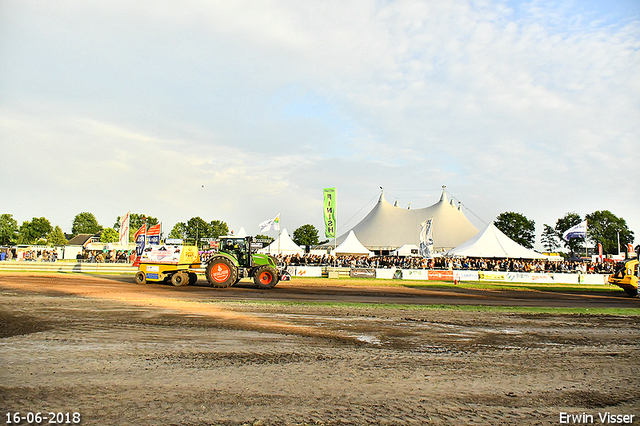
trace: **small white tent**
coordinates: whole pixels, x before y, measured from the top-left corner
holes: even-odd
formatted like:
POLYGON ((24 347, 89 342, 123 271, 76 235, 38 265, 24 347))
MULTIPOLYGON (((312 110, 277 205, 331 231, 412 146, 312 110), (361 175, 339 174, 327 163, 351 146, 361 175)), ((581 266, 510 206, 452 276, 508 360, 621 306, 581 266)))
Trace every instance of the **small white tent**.
POLYGON ((361 256, 364 255, 371 256, 373 253, 366 248, 358 239, 355 234, 353 230, 351 230, 346 238, 333 252, 334 255, 357 255, 361 256))
POLYGON ((244 237, 248 236, 248 235, 244 227, 241 227, 237 234, 235 235, 238 237, 244 238, 244 237))
POLYGON ((529 249, 517 243, 508 237, 491 223, 481 232, 467 241, 456 247, 448 251, 446 255, 466 257, 501 258, 542 259, 546 259, 548 256, 529 249))
POLYGON ((413 244, 406 244, 391 253, 394 255, 397 256, 419 256, 419 248, 417 245, 413 244))
POLYGON ((278 238, 277 238, 268 246, 259 250, 260 253, 273 254, 282 254, 286 255, 293 254, 303 254, 304 250, 293 242, 285 227, 282 231, 278 238))

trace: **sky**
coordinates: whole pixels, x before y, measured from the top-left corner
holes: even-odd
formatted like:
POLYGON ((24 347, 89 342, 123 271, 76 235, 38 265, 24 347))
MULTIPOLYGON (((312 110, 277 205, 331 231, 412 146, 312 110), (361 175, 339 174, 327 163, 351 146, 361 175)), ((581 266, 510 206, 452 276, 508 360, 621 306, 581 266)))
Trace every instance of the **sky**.
POLYGON ((281 225, 290 232, 305 224, 313 224, 324 238, 322 188, 337 187, 338 234, 346 233, 373 208, 383 187, 385 199, 402 207, 423 208, 438 202, 443 184, 474 225, 481 229, 503 212, 517 212, 536 222, 538 241, 544 224, 553 225, 568 212, 584 215, 605 209, 624 219, 640 242, 640 0, 518 1, 491 0, 385 1, 381 0, 325 1, 200 1, 60 0, 54 1, 0 0, 0 213, 10 213, 19 223, 43 216, 69 233, 76 214, 89 211, 107 228, 128 211, 158 217, 168 235, 174 224, 195 217, 226 222, 231 230, 259 234, 258 224, 281 214, 281 225))

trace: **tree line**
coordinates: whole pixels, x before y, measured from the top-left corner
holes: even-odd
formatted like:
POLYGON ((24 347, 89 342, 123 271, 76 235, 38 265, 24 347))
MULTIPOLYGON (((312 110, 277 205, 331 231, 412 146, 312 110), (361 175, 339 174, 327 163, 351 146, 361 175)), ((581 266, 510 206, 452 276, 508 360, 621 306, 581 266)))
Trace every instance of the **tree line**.
MULTIPOLYGON (((105 227, 99 224, 94 214, 87 212, 81 212, 76 215, 72 223, 71 234, 66 235, 58 225, 54 227, 46 217, 35 217, 19 225, 12 215, 7 213, 0 215, 0 245, 7 246, 19 244, 57 246, 66 245, 70 239, 80 234, 99 235, 101 243, 119 242, 120 215, 117 217, 112 227, 105 227)), ((168 234, 169 238, 181 239, 187 242, 193 243, 208 238, 216 238, 229 234, 229 228, 226 222, 219 220, 206 221, 199 216, 192 218, 185 222, 177 222, 168 234)), ((295 230, 292 239, 298 245, 315 245, 319 244, 318 231, 313 225, 307 224, 295 230)), ((132 213, 129 216, 129 241, 134 242, 134 233, 144 225, 151 226, 161 223, 158 218, 146 214, 132 213)), ((255 237, 268 241, 273 241, 273 238, 265 235, 258 235, 255 237)))
MULTIPOLYGON (((567 213, 556 221, 555 226, 544 224, 540 240, 545 250, 552 252, 563 247, 576 254, 584 251, 584 239, 563 240, 562 235, 567 230, 586 219, 588 223, 587 240, 595 245, 601 243, 605 254, 618 254, 618 237, 621 247, 634 243, 634 233, 628 228, 625 220, 616 216, 608 210, 601 210, 581 217, 578 213, 572 212, 567 213)), ((69 239, 80 234, 99 234, 101 242, 107 243, 119 241, 120 216, 118 216, 113 226, 106 228, 99 224, 95 216, 89 212, 80 212, 73 218, 71 235, 65 235, 60 226, 54 226, 44 217, 35 217, 19 225, 12 215, 7 213, 0 215, 0 245, 31 244, 55 246, 66 245, 69 239)), ((175 224, 167 237, 182 239, 193 243, 204 238, 216 238, 229 234, 229 228, 226 222, 219 220, 207 221, 198 216, 175 224)), ((533 248, 535 243, 535 221, 529 219, 521 213, 505 212, 499 215, 494 222, 495 226, 516 242, 528 248, 533 248)), ((327 241, 320 241, 318 230, 312 224, 305 224, 295 230, 291 239, 300 246, 314 246, 327 241)), ((145 222, 149 227, 160 223, 157 217, 138 213, 131 213, 129 240, 134 242, 134 234, 145 222)), ((272 241, 271 237, 257 234, 257 238, 272 241)))
MULTIPOLYGON (((618 254, 618 237, 622 251, 626 251, 626 245, 634 243, 634 232, 629 230, 625 220, 616 216, 608 210, 600 210, 581 217, 577 212, 569 212, 557 220, 554 227, 544 223, 540 241, 546 251, 553 252, 562 247, 566 248, 572 253, 580 253, 585 251, 585 239, 576 238, 566 241, 561 238, 565 231, 587 219, 587 241, 595 245, 599 243, 603 246, 603 254, 618 254)), ((513 212, 506 212, 499 214, 493 224, 506 235, 518 243, 528 248, 533 249, 535 242, 535 222, 522 214, 513 212)))

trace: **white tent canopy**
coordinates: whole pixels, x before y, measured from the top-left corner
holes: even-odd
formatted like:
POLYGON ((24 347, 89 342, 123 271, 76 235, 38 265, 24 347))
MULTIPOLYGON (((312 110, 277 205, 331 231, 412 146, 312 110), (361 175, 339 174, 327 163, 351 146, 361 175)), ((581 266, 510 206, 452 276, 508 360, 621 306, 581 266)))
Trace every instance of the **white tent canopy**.
POLYGON ((304 250, 296 244, 293 241, 285 228, 275 240, 268 246, 258 251, 261 253, 274 254, 282 254, 286 255, 293 254, 303 254, 304 250))
POLYGON ((406 244, 394 251, 392 254, 396 256, 418 256, 419 254, 419 248, 417 245, 413 244, 406 244))
MULTIPOLYGON (((386 201, 382 193, 378 202, 365 218, 352 228, 364 246, 371 250, 394 250, 406 244, 419 246, 420 240, 421 223, 433 217, 433 230, 434 250, 439 251, 448 250, 466 241, 478 233, 478 229, 469 221, 460 208, 449 202, 444 188, 440 200, 435 204, 426 208, 414 209, 407 209, 392 205, 386 201)), ((337 245, 342 244, 348 236, 344 234, 337 238, 337 245)), ((335 242, 331 241, 326 246, 333 246, 335 242)))
POLYGON ((482 231, 464 243, 448 251, 447 255, 466 257, 499 258, 543 259, 549 258, 548 256, 529 249, 517 243, 508 237, 491 223, 482 231))
POLYGON ((244 227, 241 227, 236 236, 239 237, 243 238, 248 236, 248 235, 244 227))
POLYGON ((373 253, 366 248, 358 239, 355 234, 353 230, 351 230, 346 238, 333 252, 334 255, 364 255, 371 256, 373 253))

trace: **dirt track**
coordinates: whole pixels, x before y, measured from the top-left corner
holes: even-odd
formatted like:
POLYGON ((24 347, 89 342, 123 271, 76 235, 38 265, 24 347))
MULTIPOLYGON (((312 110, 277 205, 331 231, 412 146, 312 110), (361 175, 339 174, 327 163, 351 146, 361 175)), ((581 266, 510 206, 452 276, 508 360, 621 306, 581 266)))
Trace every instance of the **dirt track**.
POLYGON ((524 314, 410 309, 411 304, 469 304, 537 306, 640 307, 640 300, 623 297, 623 293, 577 293, 517 292, 371 287, 326 286, 327 280, 282 283, 269 293, 246 287, 218 290, 202 286, 176 288, 165 285, 138 286, 123 279, 57 275, 37 276, 0 274, 0 365, 0 409, 5 423, 7 412, 81 412, 82 424, 108 425, 313 424, 519 424, 560 425, 560 412, 592 415, 599 425, 598 413, 635 415, 633 424, 640 424, 640 318, 627 316, 524 314), (393 309, 245 303, 255 299, 307 301, 350 301, 407 304, 407 309, 393 309))

